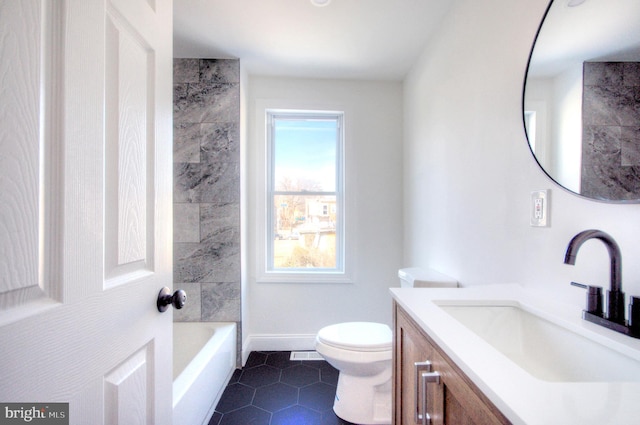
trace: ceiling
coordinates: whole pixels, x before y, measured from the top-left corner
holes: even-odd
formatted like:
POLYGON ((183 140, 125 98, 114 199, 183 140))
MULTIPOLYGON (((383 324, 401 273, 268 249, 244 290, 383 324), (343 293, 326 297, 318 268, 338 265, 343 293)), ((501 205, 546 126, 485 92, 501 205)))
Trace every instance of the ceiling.
POLYGON ((174 58, 238 58, 249 74, 275 76, 376 80, 402 80, 444 15, 456 1, 450 0, 331 0, 328 5, 321 7, 312 5, 310 0, 174 0, 174 58))

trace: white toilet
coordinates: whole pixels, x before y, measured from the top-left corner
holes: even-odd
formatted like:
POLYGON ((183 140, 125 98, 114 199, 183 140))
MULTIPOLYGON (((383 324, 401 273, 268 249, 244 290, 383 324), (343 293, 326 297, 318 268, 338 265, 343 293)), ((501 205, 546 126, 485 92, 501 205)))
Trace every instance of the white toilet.
POLYGON ((391 424, 391 379, 392 331, 388 325, 379 323, 361 322, 349 322, 327 326, 319 331, 316 338, 315 348, 329 363, 339 371, 339 377, 333 409, 337 416, 347 421, 358 424, 391 424))
MULTIPOLYGON (((349 322, 331 325, 323 328, 317 333, 315 345, 316 351, 324 357, 326 361, 339 371, 339 377, 333 409, 337 416, 349 422, 362 425, 391 424, 392 331, 387 324, 364 322, 349 322)), ((399 269, 398 273, 402 287, 458 287, 457 281, 432 270, 426 270, 415 268, 399 269)))

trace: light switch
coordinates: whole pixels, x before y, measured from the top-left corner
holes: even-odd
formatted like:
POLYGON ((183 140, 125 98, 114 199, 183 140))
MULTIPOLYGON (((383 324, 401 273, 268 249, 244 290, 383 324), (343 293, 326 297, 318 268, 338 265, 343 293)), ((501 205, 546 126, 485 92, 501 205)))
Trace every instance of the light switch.
POLYGON ((549 214, 549 190, 539 190, 531 192, 531 202, 530 221, 530 225, 536 227, 547 227, 550 225, 549 214))

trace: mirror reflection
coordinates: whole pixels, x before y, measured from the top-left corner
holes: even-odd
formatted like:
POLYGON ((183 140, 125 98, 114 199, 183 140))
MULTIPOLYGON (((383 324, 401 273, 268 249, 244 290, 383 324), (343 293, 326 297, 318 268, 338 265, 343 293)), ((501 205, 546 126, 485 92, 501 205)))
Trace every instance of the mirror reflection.
POLYGON ((640 0, 553 0, 542 23, 532 51, 524 87, 523 117, 531 150, 542 169, 559 184, 572 192, 591 199, 615 202, 640 202, 640 0))

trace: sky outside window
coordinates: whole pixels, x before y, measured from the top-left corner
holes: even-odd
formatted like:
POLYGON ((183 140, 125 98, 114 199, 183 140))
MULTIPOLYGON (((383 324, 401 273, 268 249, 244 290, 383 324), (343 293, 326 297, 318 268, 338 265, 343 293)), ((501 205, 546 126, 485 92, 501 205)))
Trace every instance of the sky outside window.
POLYGON ((275 180, 276 190, 284 191, 291 190, 324 191, 334 192, 336 188, 336 157, 338 122, 334 119, 302 120, 298 119, 278 118, 275 122, 275 142, 274 146, 275 160, 275 180))

